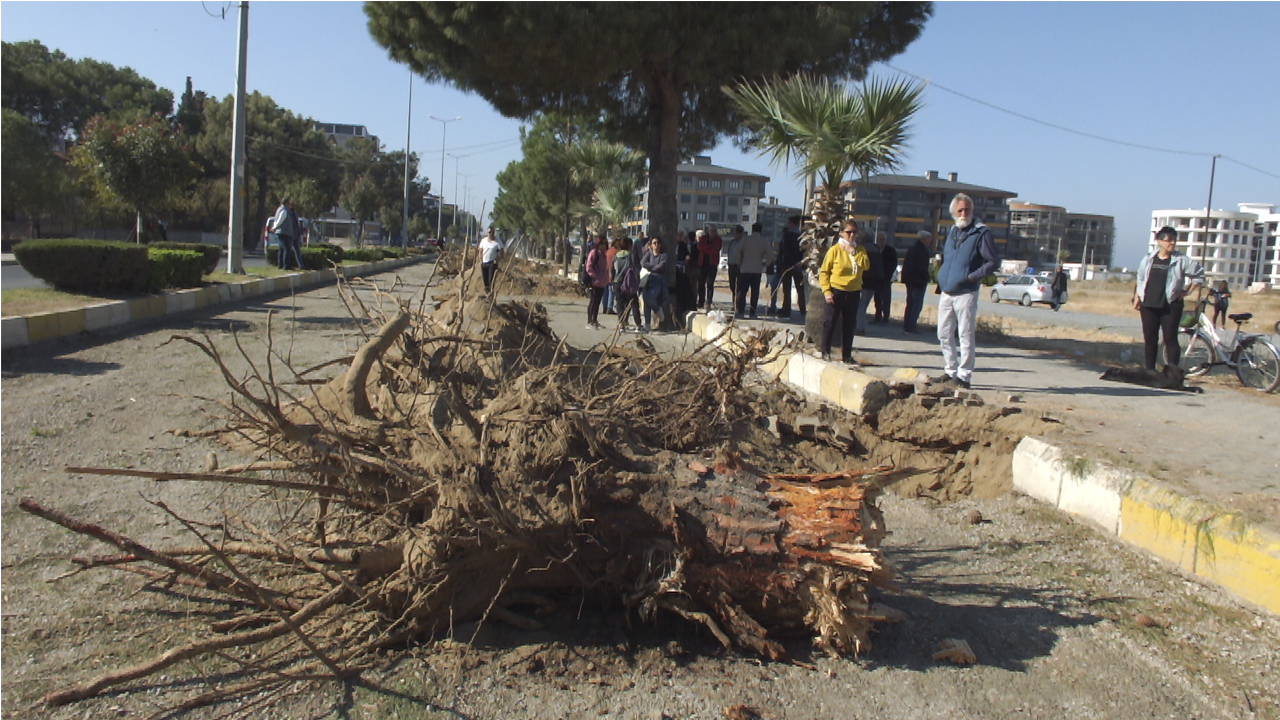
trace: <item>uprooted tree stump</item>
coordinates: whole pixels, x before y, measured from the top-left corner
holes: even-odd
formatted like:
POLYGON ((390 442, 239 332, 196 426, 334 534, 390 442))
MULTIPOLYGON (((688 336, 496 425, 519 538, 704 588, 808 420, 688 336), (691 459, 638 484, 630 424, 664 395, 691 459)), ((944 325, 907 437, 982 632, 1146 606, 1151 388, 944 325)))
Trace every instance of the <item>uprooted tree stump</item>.
POLYGON ((246 678, 183 702, 185 706, 214 702, 299 678, 344 677, 360 670, 377 649, 440 635, 456 622, 492 618, 529 628, 538 624, 515 610, 547 594, 569 592, 627 608, 629 618, 646 619, 667 611, 703 626, 723 644, 777 660, 787 656, 779 639, 806 633, 832 654, 864 652, 873 621, 884 618, 868 601, 869 586, 892 580, 877 548, 885 530, 874 500, 888 467, 824 475, 786 475, 756 466, 734 448, 762 432, 743 377, 770 354, 767 336, 736 356, 706 346, 683 359, 665 359, 643 345, 574 350, 553 335, 540 305, 477 302, 448 290, 431 313, 402 306, 383 321, 344 370, 322 385, 275 383, 273 370, 236 377, 210 340, 180 336, 214 361, 233 392, 225 440, 260 460, 203 474, 72 468, 79 472, 260 485, 265 500, 311 509, 278 537, 224 526, 216 537, 177 515, 193 539, 189 547, 154 548, 24 499, 22 509, 116 546, 120 554, 75 559, 83 567, 119 567, 227 601, 230 618, 213 624, 208 637, 169 649, 152 660, 48 694, 54 705, 87 698, 197 656, 214 655, 242 665, 246 678))

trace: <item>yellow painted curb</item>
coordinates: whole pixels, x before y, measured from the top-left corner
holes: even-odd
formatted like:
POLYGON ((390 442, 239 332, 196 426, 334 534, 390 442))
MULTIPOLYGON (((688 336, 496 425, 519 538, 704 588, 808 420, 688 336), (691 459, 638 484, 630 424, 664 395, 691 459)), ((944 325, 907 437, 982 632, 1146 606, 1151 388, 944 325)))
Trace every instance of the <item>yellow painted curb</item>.
POLYGON ((1138 479, 1121 501, 1120 537, 1176 565, 1184 571, 1219 584, 1247 600, 1280 614, 1280 535, 1251 525, 1241 517, 1220 510, 1200 500, 1184 497, 1155 483, 1138 479))

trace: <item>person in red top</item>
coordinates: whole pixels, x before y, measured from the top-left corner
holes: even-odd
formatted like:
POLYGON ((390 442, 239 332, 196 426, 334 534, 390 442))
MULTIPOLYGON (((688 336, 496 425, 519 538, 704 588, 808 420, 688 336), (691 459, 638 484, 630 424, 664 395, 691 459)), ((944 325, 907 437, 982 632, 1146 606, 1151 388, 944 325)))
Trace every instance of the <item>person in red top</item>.
POLYGON ((605 289, 609 283, 609 268, 606 254, 608 242, 606 237, 602 232, 596 238, 593 246, 587 256, 585 263, 586 272, 591 281, 587 329, 601 329, 598 319, 598 313, 605 289))
POLYGON ((695 290, 699 308, 705 307, 709 309, 712 303, 715 281, 719 265, 719 257, 723 242, 715 228, 711 227, 706 232, 698 230, 697 245, 699 257, 700 274, 699 285, 695 290))

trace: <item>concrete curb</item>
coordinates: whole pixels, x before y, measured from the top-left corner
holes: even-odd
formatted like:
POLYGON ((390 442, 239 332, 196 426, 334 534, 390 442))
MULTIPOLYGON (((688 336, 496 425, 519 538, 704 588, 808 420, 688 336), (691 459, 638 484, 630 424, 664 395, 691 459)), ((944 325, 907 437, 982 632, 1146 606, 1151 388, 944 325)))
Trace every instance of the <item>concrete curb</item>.
MULTIPOLYGON (((824 398, 857 415, 866 415, 876 412, 887 403, 889 395, 887 383, 853 369, 792 350, 780 348, 773 352, 762 366, 762 370, 799 388, 824 398)), ((729 352, 739 352, 760 336, 755 329, 736 326, 716 320, 705 313, 693 312, 687 317, 686 326, 690 332, 729 352)))
MULTIPOLYGON (((333 282, 333 270, 301 272, 272 278, 263 278, 241 283, 165 292, 158 295, 104 303, 75 309, 24 316, 13 316, 0 319, 0 349, 10 350, 65 336, 120 327, 158 317, 179 314, 214 305, 248 298, 292 292, 333 282)), ((418 262, 420 256, 341 267, 340 272, 346 278, 379 273, 418 262)))
POLYGON ((1072 514, 1088 520, 1121 539, 1179 567, 1184 572, 1216 584, 1273 613, 1280 613, 1280 534, 1258 526, 1203 499, 1187 496, 1142 474, 1072 454, 1039 438, 1026 436, 1019 444, 1013 456, 1013 483, 1017 490, 1072 514))

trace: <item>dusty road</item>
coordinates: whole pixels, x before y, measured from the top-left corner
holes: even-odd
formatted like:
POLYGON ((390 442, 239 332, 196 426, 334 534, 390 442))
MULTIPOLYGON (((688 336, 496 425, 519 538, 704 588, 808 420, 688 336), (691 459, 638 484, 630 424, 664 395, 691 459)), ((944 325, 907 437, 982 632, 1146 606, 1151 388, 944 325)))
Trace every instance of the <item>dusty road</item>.
MULTIPOLYGON (((191 713, 188 717, 383 718, 723 718, 728 705, 749 705, 765 718, 1280 718, 1280 621, 1247 608, 1027 499, 1011 496, 946 504, 886 496, 887 556, 899 567, 901 593, 880 598, 908 614, 904 622, 886 627, 867 656, 857 661, 813 656, 802 639, 789 646, 803 664, 770 664, 722 653, 705 633, 671 619, 628 629, 619 613, 580 607, 575 598, 563 598, 546 631, 525 632, 494 624, 456 627, 452 638, 416 645, 349 683, 300 683, 294 692, 191 713), (960 668, 931 660, 935 644, 945 638, 964 638, 975 649, 977 665, 960 668)), ((269 323, 277 378, 287 378, 284 361, 303 369, 350 352, 362 335, 334 288, 324 288, 293 298, 244 303, 107 338, 55 343, 3 355, 3 713, 12 718, 144 717, 159 709, 160 690, 194 693, 161 677, 138 688, 61 709, 45 709, 38 698, 49 690, 146 657, 202 629, 205 607, 169 588, 101 569, 50 582, 74 568, 62 558, 103 548, 17 510, 17 500, 24 495, 156 544, 181 539, 182 531, 153 501, 212 524, 241 506, 243 495, 188 482, 158 483, 67 474, 66 464, 198 471, 213 450, 224 465, 237 459, 224 448, 173 432, 206 430, 229 393, 207 359, 186 342, 165 343, 171 335, 207 332, 226 355, 234 355, 233 329, 256 363, 264 367, 269 323)), ((403 270, 395 294, 410 296, 427 282, 429 265, 403 270)), ((181 666, 174 674, 199 673, 199 666, 181 666)), ((392 276, 374 278, 389 287, 392 276)))

